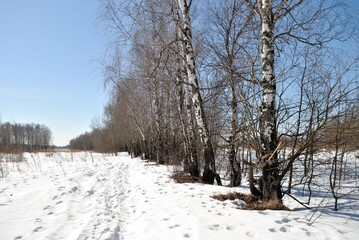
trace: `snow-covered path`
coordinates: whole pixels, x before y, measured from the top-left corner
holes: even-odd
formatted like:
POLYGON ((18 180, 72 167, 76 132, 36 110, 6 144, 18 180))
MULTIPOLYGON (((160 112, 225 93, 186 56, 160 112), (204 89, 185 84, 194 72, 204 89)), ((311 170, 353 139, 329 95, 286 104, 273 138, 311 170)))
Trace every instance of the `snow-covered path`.
POLYGON ((58 153, 48 154, 26 154, 26 162, 8 165, 9 176, 0 180, 0 240, 27 239, 112 239, 138 240, 215 239, 333 239, 356 239, 359 235, 358 203, 354 204, 352 212, 344 212, 334 215, 303 210, 289 212, 283 211, 247 211, 237 209, 237 205, 230 201, 221 202, 209 197, 215 194, 236 191, 247 192, 248 188, 235 189, 197 184, 176 184, 168 177, 173 167, 156 165, 137 159, 131 159, 126 153, 118 156, 84 153, 58 153))
POLYGON ((15 172, 1 182, 0 233, 0 239, 120 239, 120 214, 125 214, 125 208, 121 205, 124 201, 128 186, 127 178, 128 174, 128 164, 123 163, 128 159, 102 156, 95 157, 94 163, 87 161, 74 161, 56 156, 53 162, 30 157, 30 163, 20 167, 22 172, 15 172))

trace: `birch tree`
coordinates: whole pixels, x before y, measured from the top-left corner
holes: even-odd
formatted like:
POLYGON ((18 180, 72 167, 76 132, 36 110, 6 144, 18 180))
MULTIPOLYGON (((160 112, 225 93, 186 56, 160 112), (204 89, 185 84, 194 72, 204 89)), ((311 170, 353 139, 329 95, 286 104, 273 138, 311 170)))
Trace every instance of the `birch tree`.
POLYGON ((282 0, 259 0, 257 1, 245 0, 248 5, 259 17, 261 33, 261 58, 262 66, 261 68, 262 76, 259 82, 262 89, 262 103, 260 115, 260 150, 256 167, 262 169, 263 189, 262 187, 261 196, 265 202, 273 200, 280 203, 282 197, 281 182, 293 163, 303 151, 309 147, 312 141, 326 122, 327 117, 335 113, 331 111, 337 102, 337 86, 344 83, 341 81, 337 81, 329 75, 322 76, 327 82, 326 86, 330 89, 324 104, 325 110, 322 116, 324 120, 309 134, 305 133, 306 139, 290 156, 286 156, 281 162, 282 166, 279 165, 278 154, 281 149, 279 142, 278 126, 278 115, 282 110, 287 112, 288 108, 283 107, 282 97, 284 92, 279 93, 277 89, 280 78, 282 85, 290 86, 283 77, 288 75, 283 72, 290 72, 300 64, 293 61, 294 65, 282 67, 275 64, 275 60, 287 59, 289 58, 284 56, 291 43, 299 43, 302 45, 307 45, 317 49, 321 49, 330 42, 336 40, 345 41, 348 35, 343 30, 344 16, 340 9, 342 5, 323 0, 315 1, 310 1, 298 0, 294 1, 282 0), (279 69, 284 71, 278 75, 279 69), (337 82, 331 86, 331 81, 337 82), (280 95, 280 99, 276 98, 280 95))
MULTIPOLYGON (((177 103, 179 118, 184 140, 184 150, 185 154, 184 159, 184 171, 189 172, 191 176, 199 177, 200 173, 199 168, 199 163, 197 154, 195 125, 193 119, 191 99, 190 94, 190 90, 188 84, 188 79, 186 74, 183 74, 184 70, 185 62, 181 56, 183 56, 183 49, 184 51, 183 42, 179 40, 182 39, 182 31, 178 28, 176 28, 175 33, 176 46, 174 54, 176 55, 175 66, 176 77, 177 103)), ((174 3, 174 21, 177 26, 180 24, 180 18, 178 10, 178 5, 174 3)))
POLYGON ((184 46, 184 51, 185 66, 187 74, 189 85, 191 86, 192 94, 192 102, 195 114, 196 121, 201 140, 204 150, 204 169, 202 179, 205 183, 213 184, 216 177, 217 183, 221 185, 221 182, 219 176, 216 171, 215 160, 214 152, 208 128, 208 125, 204 110, 203 102, 198 82, 198 77, 196 73, 196 66, 195 62, 193 45, 192 40, 192 31, 190 13, 190 4, 185 0, 178 0, 178 4, 180 12, 181 17, 181 21, 180 30, 182 34, 184 46))
MULTIPOLYGON (((262 88, 262 103, 260 121, 260 133, 261 147, 259 163, 263 171, 263 185, 262 194, 265 201, 273 200, 278 201, 281 199, 281 194, 278 163, 277 150, 278 145, 277 132, 276 103, 276 83, 274 67, 275 67, 274 60, 274 33, 276 20, 284 14, 288 14, 290 9, 284 11, 284 7, 287 1, 288 0, 283 0, 277 10, 273 12, 273 0, 258 0, 256 5, 248 0, 245 0, 260 18, 261 30, 262 34, 261 39, 261 48, 262 74, 262 78, 260 83, 262 88)), ((301 1, 297 1, 296 5, 299 5, 301 1)))

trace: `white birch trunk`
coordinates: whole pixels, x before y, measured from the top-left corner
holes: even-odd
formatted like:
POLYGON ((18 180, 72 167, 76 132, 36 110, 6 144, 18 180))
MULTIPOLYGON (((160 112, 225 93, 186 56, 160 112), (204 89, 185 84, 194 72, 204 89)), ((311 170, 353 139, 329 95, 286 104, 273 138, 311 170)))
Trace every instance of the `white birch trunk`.
POLYGON ((260 121, 261 141, 261 158, 260 160, 263 164, 263 199, 266 200, 280 199, 281 195, 279 177, 278 160, 276 151, 278 143, 277 140, 277 131, 276 127, 277 123, 276 114, 276 104, 275 100, 276 94, 276 82, 274 68, 274 27, 275 25, 273 11, 273 5, 272 0, 261 0, 259 7, 261 18, 262 44, 262 88, 263 92, 262 99, 262 105, 260 121))
POLYGON ((184 43, 184 50, 188 80, 192 90, 192 102, 195 114, 195 116, 201 140, 204 147, 204 156, 205 160, 203 177, 203 181, 209 183, 213 183, 216 174, 215 165, 214 154, 210 137, 207 125, 203 107, 203 103, 201 95, 199 89, 198 81, 196 73, 194 54, 192 43, 191 21, 189 15, 189 9, 186 0, 177 0, 182 14, 183 25, 181 29, 184 43))
POLYGON ((193 119, 192 108, 192 101, 189 86, 187 75, 186 77, 182 77, 181 70, 181 62, 182 66, 186 66, 185 60, 180 53, 184 51, 183 41, 179 41, 183 39, 182 29, 179 28, 180 24, 180 19, 178 6, 179 5, 175 4, 175 21, 178 27, 176 35, 177 46, 178 56, 176 66, 177 83, 177 87, 179 90, 179 108, 180 116, 182 116, 181 122, 183 134, 184 134, 186 143, 187 156, 186 157, 188 162, 187 169, 192 176, 199 177, 199 166, 197 152, 197 140, 195 130, 195 124, 193 119), (184 111, 183 107, 187 108, 184 111), (188 131, 186 127, 186 126, 188 126, 188 131))

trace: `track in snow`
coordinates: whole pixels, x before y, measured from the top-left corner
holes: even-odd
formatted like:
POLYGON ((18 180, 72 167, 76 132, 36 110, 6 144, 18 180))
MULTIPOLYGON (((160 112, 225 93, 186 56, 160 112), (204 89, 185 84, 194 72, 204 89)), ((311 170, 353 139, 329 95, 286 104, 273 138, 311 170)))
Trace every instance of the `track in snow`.
POLYGON ((11 174, 6 185, 13 185, 13 189, 0 185, 3 195, 0 195, 0 203, 4 202, 0 208, 0 214, 3 218, 0 225, 0 235, 8 239, 76 239, 80 240, 91 239, 120 239, 121 223, 126 219, 127 213, 123 205, 128 186, 128 165, 123 162, 128 158, 108 157, 101 155, 94 162, 84 161, 73 162, 63 159, 52 161, 42 162, 41 168, 30 174, 23 174, 22 180, 16 182, 12 182, 11 174), (9 196, 10 201, 5 199, 4 194, 9 196), (10 224, 17 219, 17 225, 10 224))
MULTIPOLYGON (((87 239, 140 240, 165 240, 204 239, 209 240, 226 239, 263 240, 268 238, 293 240, 297 239, 350 240, 359 237, 359 228, 358 201, 353 201, 350 210, 336 213, 327 208, 325 212, 318 212, 299 208, 295 211, 251 211, 239 210, 236 202, 228 200, 223 203, 210 197, 216 194, 235 191, 248 192, 248 186, 232 188, 199 184, 177 184, 168 177, 174 166, 160 166, 137 159, 131 159, 126 153, 116 157, 99 154, 79 153, 55 153, 50 157, 42 154, 27 155, 27 162, 8 166, 11 173, 6 179, 0 179, 0 239, 50 239, 83 240, 87 239), (315 216, 315 223, 311 220, 315 216)), ((294 207, 297 203, 287 199, 286 201, 294 207)))

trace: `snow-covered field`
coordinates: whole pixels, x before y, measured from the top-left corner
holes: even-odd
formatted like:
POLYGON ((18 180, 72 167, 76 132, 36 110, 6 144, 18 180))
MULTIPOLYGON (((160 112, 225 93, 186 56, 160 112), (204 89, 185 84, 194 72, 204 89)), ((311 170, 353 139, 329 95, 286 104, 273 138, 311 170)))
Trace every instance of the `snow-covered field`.
MULTIPOLYGON (((307 210, 289 198, 284 201, 294 211, 250 211, 238 209, 237 202, 227 201, 223 202, 213 199, 211 195, 236 191, 249 192, 248 187, 230 188, 197 184, 178 184, 168 177, 173 167, 167 166, 159 166, 137 159, 132 159, 125 153, 115 156, 81 152, 76 153, 64 152, 57 152, 50 154, 25 154, 25 161, 20 163, 8 163, 6 167, 9 174, 0 180, 0 240, 25 239, 134 239, 142 240, 151 239, 155 240, 196 239, 307 239, 346 239, 350 240, 359 238, 359 199, 351 198, 346 202, 347 206, 334 213, 329 206, 307 210)), ((312 200, 317 203, 324 200, 320 198, 312 200)))

